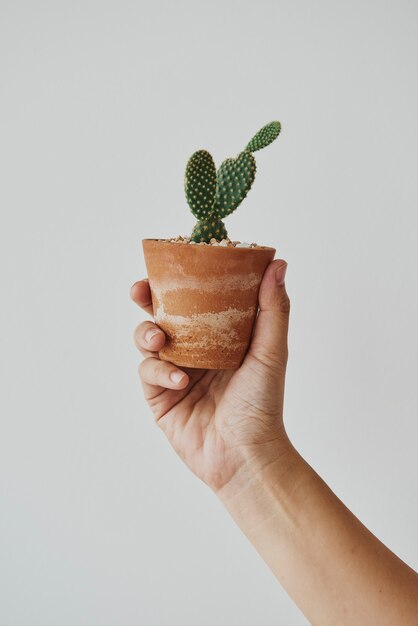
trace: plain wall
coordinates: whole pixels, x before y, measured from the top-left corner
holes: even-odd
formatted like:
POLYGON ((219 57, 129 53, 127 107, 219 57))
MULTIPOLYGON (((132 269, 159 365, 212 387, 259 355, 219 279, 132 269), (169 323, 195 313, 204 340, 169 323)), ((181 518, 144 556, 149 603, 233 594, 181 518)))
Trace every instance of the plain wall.
POLYGON ((306 621, 207 487, 195 478, 170 448, 143 399, 136 373, 140 358, 132 343, 133 328, 146 317, 129 299, 129 285, 146 274, 139 240, 190 233, 194 221, 183 196, 184 164, 195 149, 208 148, 218 163, 237 154, 259 127, 274 119, 282 120, 282 136, 257 156, 258 173, 252 191, 227 224, 231 238, 273 245, 288 262, 287 285, 292 304, 285 418, 292 442, 356 515, 409 565, 418 568, 417 442, 418 438, 418 195, 417 180, 418 124, 418 10, 416 2, 248 1, 60 1, 0 0, 0 208, 1 359, 0 512, 0 623, 6 626, 124 626, 303 625, 306 621))

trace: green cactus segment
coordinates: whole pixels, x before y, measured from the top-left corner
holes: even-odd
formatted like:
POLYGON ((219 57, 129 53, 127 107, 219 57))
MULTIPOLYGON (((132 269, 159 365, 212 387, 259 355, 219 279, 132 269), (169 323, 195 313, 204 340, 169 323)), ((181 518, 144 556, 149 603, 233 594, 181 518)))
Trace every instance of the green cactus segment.
POLYGON ((224 218, 235 210, 240 204, 246 196, 250 189, 255 177, 256 169, 256 164, 254 156, 249 151, 242 151, 236 159, 226 159, 219 168, 217 174, 217 186, 213 211, 213 215, 219 218, 224 218))
POLYGON ((216 167, 213 159, 209 152, 205 150, 199 150, 192 155, 187 164, 184 183, 186 198, 192 213, 200 220, 208 219, 212 211, 216 189, 216 167))
POLYGON ((194 228, 191 236, 191 240, 197 243, 204 242, 209 243, 212 238, 214 238, 220 241, 227 238, 227 231, 223 222, 219 219, 211 219, 199 221, 196 224, 194 228))
POLYGON ((267 146, 275 140, 278 136, 281 130, 281 125, 279 121, 273 121, 260 129, 247 145, 245 149, 250 152, 254 152, 263 148, 267 146))

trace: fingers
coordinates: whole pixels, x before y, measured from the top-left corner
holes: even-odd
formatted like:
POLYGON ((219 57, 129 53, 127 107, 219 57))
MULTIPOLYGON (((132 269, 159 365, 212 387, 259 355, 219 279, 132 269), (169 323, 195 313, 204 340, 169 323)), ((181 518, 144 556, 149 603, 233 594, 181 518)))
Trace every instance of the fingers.
POLYGON ((278 366, 281 370, 286 367, 288 352, 287 342, 290 307, 290 301, 285 288, 285 278, 287 263, 283 260, 279 259, 272 262, 265 271, 259 293, 259 311, 249 352, 267 365, 272 366, 278 366))
POLYGON ((153 309, 150 289, 148 279, 144 279, 133 284, 131 288, 130 293, 132 300, 153 317, 153 309))
POLYGON ((165 342, 165 334, 157 325, 149 321, 145 321, 137 326, 134 333, 134 342, 136 346, 144 356, 155 356, 154 353, 159 351, 163 346, 165 342))
MULTIPOLYGON (((146 400, 150 401, 157 398, 165 391, 169 389, 185 393, 190 381, 189 375, 181 370, 171 363, 157 359, 157 353, 163 346, 165 342, 165 333, 154 323, 147 321, 142 323, 135 329, 134 336, 135 345, 146 358, 139 366, 139 373, 146 400)), ((131 288, 131 299, 149 314, 153 316, 153 309, 150 288, 147 278, 135 283, 131 288)))
POLYGON ((152 399, 165 389, 169 389, 180 390, 185 388, 189 382, 189 375, 170 362, 160 360, 154 357, 148 357, 139 365, 139 374, 144 390, 145 398, 148 400, 152 399))

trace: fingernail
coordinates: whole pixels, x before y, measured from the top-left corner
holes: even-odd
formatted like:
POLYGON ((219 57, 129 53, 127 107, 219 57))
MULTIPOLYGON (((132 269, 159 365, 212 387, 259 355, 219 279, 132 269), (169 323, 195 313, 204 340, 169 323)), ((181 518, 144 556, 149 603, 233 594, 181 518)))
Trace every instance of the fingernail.
POLYGON ((170 378, 173 383, 178 384, 179 384, 182 379, 184 378, 185 374, 182 372, 176 371, 174 371, 170 373, 170 378))
POLYGON ((288 263, 284 262, 277 266, 275 273, 275 277, 277 285, 282 285, 284 282, 287 268, 287 264, 288 263))
POLYGON ((157 329, 149 329, 145 334, 145 338, 146 342, 150 343, 151 341, 156 335, 161 333, 161 331, 157 329))

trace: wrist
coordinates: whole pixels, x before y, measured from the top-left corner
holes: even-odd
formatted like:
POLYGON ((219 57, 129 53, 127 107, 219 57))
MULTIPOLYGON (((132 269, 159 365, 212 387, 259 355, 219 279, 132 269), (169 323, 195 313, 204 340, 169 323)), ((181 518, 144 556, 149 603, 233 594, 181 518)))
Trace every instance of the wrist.
POLYGON ((215 493, 230 512, 235 508, 245 507, 246 501, 266 497, 274 490, 284 487, 292 478, 295 469, 302 459, 293 446, 284 430, 282 434, 271 442, 246 446, 241 451, 242 460, 236 472, 227 483, 215 493))

